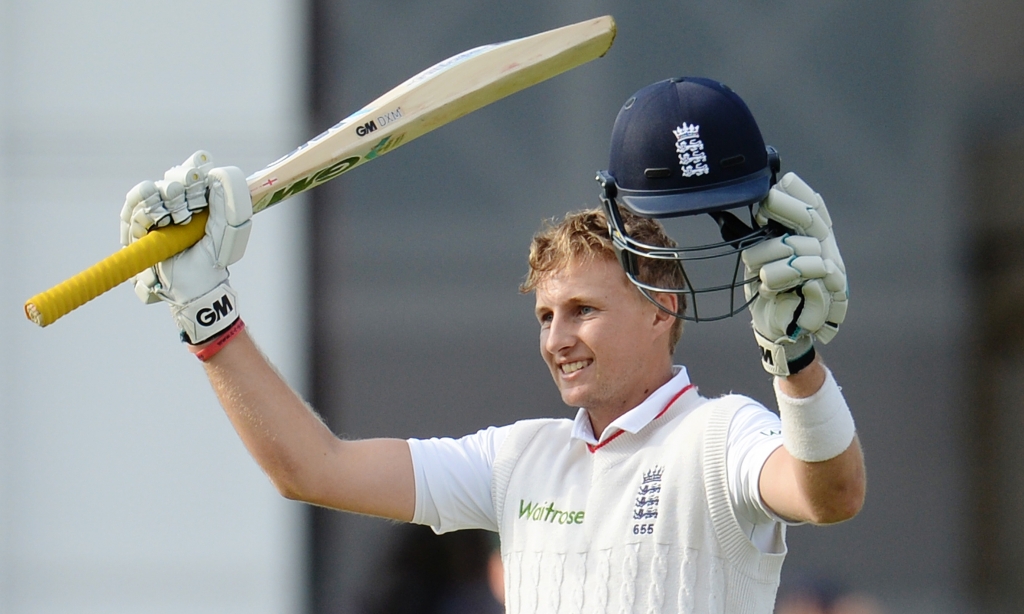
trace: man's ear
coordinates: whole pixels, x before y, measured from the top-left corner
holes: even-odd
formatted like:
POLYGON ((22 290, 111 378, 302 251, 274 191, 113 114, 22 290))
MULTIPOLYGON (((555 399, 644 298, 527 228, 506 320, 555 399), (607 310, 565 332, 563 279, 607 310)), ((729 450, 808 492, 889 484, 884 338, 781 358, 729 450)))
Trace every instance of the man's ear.
MULTIPOLYGON (((678 294, 666 292, 653 293, 653 298, 663 307, 673 313, 677 313, 679 308, 679 302, 680 298, 678 294)), ((676 319, 673 315, 655 307, 655 319, 657 325, 667 324, 670 329, 676 319)))

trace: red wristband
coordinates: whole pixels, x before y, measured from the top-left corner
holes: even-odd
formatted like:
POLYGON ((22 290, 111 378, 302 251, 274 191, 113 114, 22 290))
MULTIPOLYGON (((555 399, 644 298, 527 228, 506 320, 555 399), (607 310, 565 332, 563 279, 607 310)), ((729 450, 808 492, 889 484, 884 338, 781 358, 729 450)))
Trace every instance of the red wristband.
POLYGON ((201 361, 206 362, 214 356, 245 328, 244 322, 239 317, 228 329, 209 342, 201 346, 188 345, 190 351, 201 361))

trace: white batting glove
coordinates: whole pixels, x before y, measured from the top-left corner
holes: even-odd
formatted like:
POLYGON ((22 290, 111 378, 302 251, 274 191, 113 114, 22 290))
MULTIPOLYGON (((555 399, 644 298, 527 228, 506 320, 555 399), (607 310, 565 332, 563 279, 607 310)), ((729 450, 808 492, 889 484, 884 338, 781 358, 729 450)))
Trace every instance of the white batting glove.
POLYGON ((832 231, 832 222, 822 198, 794 173, 787 173, 771 190, 754 217, 761 227, 774 220, 791 232, 743 251, 748 277, 757 277, 761 282, 746 286, 747 300, 754 299, 750 307, 755 338, 762 350, 762 364, 767 372, 780 376, 787 376, 810 363, 813 358, 813 344, 816 339, 826 344, 834 337, 846 314, 848 298, 846 271, 832 231))
POLYGON ((181 165, 169 169, 161 181, 143 181, 128 192, 121 214, 121 243, 125 246, 144 236, 149 230, 173 223, 182 224, 191 220, 192 212, 209 206, 210 213, 203 238, 195 245, 135 277, 135 292, 144 303, 167 302, 185 341, 195 345, 208 341, 231 326, 238 319, 237 296, 228 283, 228 266, 242 258, 251 229, 252 204, 245 176, 237 167, 214 168, 209 153, 199 150, 181 165))

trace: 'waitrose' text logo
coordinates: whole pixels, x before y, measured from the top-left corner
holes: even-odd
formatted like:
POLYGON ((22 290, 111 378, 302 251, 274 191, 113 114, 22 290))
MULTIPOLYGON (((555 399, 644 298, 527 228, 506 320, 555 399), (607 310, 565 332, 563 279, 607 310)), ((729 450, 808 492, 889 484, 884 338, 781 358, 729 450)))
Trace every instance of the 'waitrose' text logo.
POLYGON ((527 502, 521 499, 519 517, 520 519, 524 518, 531 520, 563 525, 576 524, 582 524, 584 520, 584 511, 565 511, 554 508, 553 502, 545 504, 543 503, 527 502))

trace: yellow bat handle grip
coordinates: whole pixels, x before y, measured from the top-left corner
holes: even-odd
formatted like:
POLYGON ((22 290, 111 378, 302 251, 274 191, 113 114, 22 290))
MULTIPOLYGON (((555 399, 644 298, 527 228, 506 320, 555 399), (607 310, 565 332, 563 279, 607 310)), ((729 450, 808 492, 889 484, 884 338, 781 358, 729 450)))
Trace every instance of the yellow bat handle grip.
POLYGON ((170 226, 152 231, 137 241, 56 286, 29 299, 24 306, 26 316, 39 326, 44 327, 137 274, 163 261, 197 243, 204 235, 208 211, 204 209, 193 214, 192 220, 186 224, 170 226))

